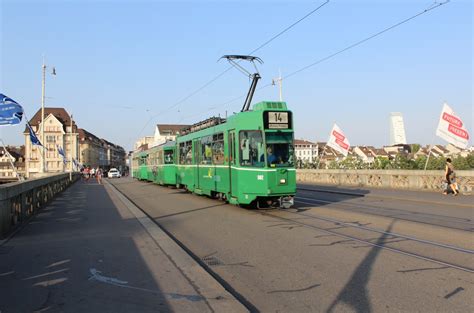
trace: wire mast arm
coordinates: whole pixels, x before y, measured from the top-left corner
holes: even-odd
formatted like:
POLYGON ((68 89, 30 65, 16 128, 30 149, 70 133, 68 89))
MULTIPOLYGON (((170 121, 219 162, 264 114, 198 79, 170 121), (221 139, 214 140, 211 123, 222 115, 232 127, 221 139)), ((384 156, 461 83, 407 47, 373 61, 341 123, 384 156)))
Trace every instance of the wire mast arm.
POLYGON ((260 62, 258 63, 263 64, 263 61, 259 58, 254 56, 242 55, 225 55, 221 57, 227 59, 229 63, 242 73, 252 79, 252 82, 247 95, 246 99, 242 108, 240 112, 248 111, 257 85, 258 81, 261 77, 256 66, 255 61, 260 62), (248 61, 252 63, 255 69, 255 73, 252 74, 239 64, 237 60, 243 60, 248 61))

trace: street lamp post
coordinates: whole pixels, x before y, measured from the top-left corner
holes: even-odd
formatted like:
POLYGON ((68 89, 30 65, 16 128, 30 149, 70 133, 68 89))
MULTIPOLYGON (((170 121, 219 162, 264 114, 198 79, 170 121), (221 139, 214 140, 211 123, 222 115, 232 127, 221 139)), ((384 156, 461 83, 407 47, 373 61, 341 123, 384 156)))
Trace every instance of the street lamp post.
POLYGON ((73 115, 71 114, 70 132, 70 171, 69 178, 70 176, 70 181, 72 181, 73 163, 73 142, 72 138, 73 128, 73 115))
MULTIPOLYGON (((41 142, 43 143, 42 156, 42 161, 41 172, 44 173, 46 172, 46 160, 45 151, 47 148, 44 136, 44 118, 45 96, 45 88, 46 74, 46 70, 47 66, 46 66, 44 57, 43 56, 42 73, 42 91, 41 112, 41 142)), ((52 75, 56 75, 56 72, 54 67, 52 67, 52 75)))

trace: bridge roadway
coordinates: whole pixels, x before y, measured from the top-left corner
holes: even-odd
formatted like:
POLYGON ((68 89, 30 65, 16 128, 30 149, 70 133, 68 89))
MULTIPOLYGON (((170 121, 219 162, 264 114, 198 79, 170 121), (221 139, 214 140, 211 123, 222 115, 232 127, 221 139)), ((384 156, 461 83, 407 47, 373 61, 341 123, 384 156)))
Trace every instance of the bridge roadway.
POLYGON ((124 178, 107 181, 104 187, 91 182, 78 182, 48 206, 23 229, 0 247, 0 312, 121 311, 227 312, 244 310, 239 301, 251 311, 272 312, 472 312, 474 308, 474 252, 472 196, 451 197, 433 193, 299 185, 295 209, 248 210, 174 189, 124 178), (182 248, 193 258, 188 259, 182 248), (153 223, 141 214, 141 209, 153 223))

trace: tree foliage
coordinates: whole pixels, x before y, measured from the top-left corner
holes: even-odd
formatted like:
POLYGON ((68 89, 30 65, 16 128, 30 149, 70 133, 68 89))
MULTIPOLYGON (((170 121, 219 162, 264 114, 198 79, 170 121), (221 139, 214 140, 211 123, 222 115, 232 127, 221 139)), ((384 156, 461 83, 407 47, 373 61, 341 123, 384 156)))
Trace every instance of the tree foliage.
MULTIPOLYGON (((321 169, 325 168, 332 169, 370 169, 387 170, 392 169, 415 170, 424 170, 427 158, 426 156, 422 156, 415 159, 409 159, 406 155, 400 154, 392 159, 381 157, 376 157, 373 163, 365 163, 359 158, 352 156, 347 157, 342 160, 326 162, 323 159, 319 167, 321 169)), ((474 169, 474 154, 472 153, 465 157, 459 156, 452 158, 452 162, 456 170, 470 170, 474 169)), ((430 156, 426 169, 429 170, 444 170, 446 163, 446 157, 438 157, 430 156)), ((297 160, 297 168, 315 169, 317 167, 318 159, 312 162, 297 160)))

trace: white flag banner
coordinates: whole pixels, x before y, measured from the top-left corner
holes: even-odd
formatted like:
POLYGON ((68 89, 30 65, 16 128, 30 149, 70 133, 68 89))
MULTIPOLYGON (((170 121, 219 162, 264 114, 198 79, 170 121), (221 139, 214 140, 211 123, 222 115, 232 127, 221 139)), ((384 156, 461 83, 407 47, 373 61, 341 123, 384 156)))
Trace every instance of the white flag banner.
POLYGON ((438 126, 436 131, 436 135, 450 143, 458 147, 463 149, 467 147, 469 138, 469 134, 460 118, 456 116, 453 110, 445 103, 442 110, 440 117, 438 126))
POLYGON ((347 156, 350 146, 350 144, 348 140, 345 136, 341 129, 335 124, 334 125, 331 131, 327 145, 328 146, 334 149, 339 152, 345 156, 347 156))

